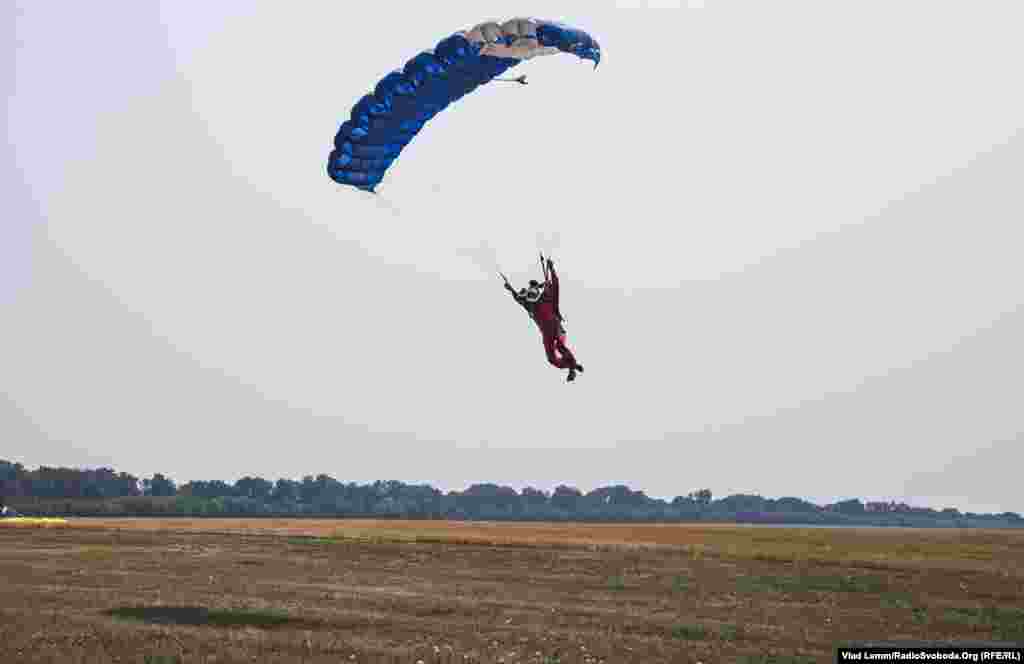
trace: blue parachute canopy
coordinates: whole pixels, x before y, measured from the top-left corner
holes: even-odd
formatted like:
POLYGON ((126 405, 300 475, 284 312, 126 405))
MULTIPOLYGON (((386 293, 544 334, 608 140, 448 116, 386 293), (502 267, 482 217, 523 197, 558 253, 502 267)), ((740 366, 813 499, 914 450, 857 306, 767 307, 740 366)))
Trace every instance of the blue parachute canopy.
POLYGON ((327 163, 327 172, 335 182, 372 192, 394 160, 428 121, 452 103, 526 59, 560 53, 571 53, 582 59, 593 61, 596 69, 601 57, 600 44, 585 32, 557 22, 518 17, 502 23, 483 23, 469 30, 456 33, 438 43, 433 52, 425 51, 410 59, 403 68, 387 75, 352 108, 350 117, 340 127, 327 163))

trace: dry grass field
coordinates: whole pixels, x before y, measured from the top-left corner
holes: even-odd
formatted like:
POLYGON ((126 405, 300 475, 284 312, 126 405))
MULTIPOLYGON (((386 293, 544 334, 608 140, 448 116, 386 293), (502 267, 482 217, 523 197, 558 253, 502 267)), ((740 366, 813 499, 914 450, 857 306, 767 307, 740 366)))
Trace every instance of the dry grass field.
POLYGON ((617 525, 337 520, 207 519, 71 519, 65 524, 0 524, 0 662, 134 662, 156 664, 203 662, 379 662, 440 664, 732 662, 785 664, 834 661, 837 644, 861 640, 1024 641, 1024 531, 781 528, 726 525, 617 525))

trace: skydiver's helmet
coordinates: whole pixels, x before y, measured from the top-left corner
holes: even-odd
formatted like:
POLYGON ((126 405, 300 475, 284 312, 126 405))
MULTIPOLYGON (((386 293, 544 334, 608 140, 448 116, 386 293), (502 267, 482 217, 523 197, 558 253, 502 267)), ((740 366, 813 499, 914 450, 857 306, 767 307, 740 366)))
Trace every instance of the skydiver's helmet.
POLYGON ((531 303, 535 303, 539 301, 543 293, 543 285, 535 280, 530 280, 529 285, 524 296, 527 301, 531 303))

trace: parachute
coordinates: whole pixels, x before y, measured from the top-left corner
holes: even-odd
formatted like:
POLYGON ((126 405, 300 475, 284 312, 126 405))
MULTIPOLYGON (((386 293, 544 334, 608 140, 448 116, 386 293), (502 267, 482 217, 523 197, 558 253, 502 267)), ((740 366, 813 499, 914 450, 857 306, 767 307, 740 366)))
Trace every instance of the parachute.
MULTIPOLYGON (((454 102, 523 61, 539 56, 568 53, 593 62, 595 70, 601 59, 600 45, 586 32, 557 22, 528 18, 515 18, 503 23, 489 22, 455 33, 438 43, 433 51, 424 51, 407 62, 403 68, 387 75, 352 108, 350 118, 341 125, 327 162, 327 174, 337 183, 373 192, 392 163, 429 120, 454 102)), ((525 83, 525 77, 519 77, 518 82, 525 83)))

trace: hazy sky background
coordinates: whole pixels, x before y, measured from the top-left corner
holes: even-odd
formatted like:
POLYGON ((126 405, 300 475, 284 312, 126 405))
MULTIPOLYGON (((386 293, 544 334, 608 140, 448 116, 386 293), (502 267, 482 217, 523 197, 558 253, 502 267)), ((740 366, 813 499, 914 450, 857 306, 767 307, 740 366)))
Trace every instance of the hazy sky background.
POLYGON ((5 2, 0 10, 8 140, 0 168, 0 456, 28 464, 108 465, 141 475, 164 472, 179 480, 328 473, 343 480, 397 479, 459 489, 479 481, 545 488, 623 483, 663 498, 700 488, 827 501, 853 496, 980 511, 1024 510, 1021 485, 1024 375, 1021 241, 1024 218, 1024 91, 1019 84, 1021 4, 1013 2, 598 2, 192 2, 5 2), (490 84, 433 119, 393 166, 378 198, 332 183, 323 169, 335 132, 351 107, 380 77, 457 29, 518 14, 560 19, 590 31, 604 46, 599 70, 566 55, 520 64, 531 85, 490 84), (518 284, 535 272, 537 244, 552 244, 561 270, 570 341, 588 371, 573 385, 545 362, 539 334, 481 264, 488 247, 518 284))

